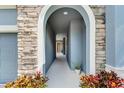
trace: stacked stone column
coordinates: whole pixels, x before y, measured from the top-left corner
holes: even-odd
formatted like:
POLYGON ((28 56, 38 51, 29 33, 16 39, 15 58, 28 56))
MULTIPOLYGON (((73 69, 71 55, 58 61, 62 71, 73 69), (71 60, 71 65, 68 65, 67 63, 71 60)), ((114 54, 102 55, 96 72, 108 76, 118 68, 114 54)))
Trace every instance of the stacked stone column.
POLYGON ((18 72, 19 76, 21 74, 32 74, 36 71, 38 63, 37 60, 38 59, 37 54, 37 43, 38 45, 37 38, 37 28, 38 20, 38 16, 42 7, 43 6, 33 6, 29 5, 29 6, 18 5, 17 8, 18 17, 17 17, 18 33, 18 72))
POLYGON ((105 6, 100 6, 102 5, 98 6, 94 5, 95 6, 90 6, 95 16, 96 24, 96 72, 100 72, 98 71, 103 70, 105 69, 106 57, 106 39, 105 41, 106 36, 104 35, 106 35, 105 28, 105 6))

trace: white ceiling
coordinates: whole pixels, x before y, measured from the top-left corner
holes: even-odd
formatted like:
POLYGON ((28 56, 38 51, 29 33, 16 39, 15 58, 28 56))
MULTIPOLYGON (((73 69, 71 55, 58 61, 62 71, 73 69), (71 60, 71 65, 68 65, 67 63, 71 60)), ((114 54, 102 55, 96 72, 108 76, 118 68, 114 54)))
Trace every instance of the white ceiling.
POLYGON ((78 19, 83 20, 83 19, 79 12, 71 8, 62 8, 60 9, 59 9, 56 11, 49 17, 48 22, 49 24, 56 33, 66 33, 68 31, 69 27, 69 23, 71 20, 78 19), (66 15, 64 15, 64 12, 68 12, 68 14, 66 15))

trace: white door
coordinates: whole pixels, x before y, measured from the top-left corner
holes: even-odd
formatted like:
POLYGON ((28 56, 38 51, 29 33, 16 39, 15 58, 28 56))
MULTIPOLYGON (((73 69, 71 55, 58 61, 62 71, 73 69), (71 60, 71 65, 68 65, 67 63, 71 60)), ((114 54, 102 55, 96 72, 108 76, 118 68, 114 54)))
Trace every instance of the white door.
POLYGON ((16 79, 17 75, 17 34, 0 34, 0 83, 5 83, 13 80, 16 79))

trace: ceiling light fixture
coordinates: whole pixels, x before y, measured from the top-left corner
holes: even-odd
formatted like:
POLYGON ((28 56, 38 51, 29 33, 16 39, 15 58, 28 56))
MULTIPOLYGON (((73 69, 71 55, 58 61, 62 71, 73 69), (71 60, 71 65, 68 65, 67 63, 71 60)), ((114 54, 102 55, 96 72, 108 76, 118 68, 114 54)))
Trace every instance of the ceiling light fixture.
POLYGON ((65 15, 68 15, 68 12, 66 11, 62 13, 65 15))

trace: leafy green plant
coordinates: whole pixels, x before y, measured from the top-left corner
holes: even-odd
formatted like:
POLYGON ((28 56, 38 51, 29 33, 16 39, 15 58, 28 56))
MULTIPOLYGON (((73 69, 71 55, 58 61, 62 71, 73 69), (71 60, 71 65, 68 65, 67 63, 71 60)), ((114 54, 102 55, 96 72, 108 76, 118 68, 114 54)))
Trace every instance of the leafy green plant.
POLYGON ((48 79, 49 78, 47 78, 40 74, 42 73, 38 72, 37 73, 31 76, 25 75, 23 75, 19 77, 14 81, 10 82, 6 84, 5 83, 5 88, 43 88, 47 87, 46 83, 48 79))
POLYGON ((80 87, 85 88, 119 88, 119 87, 123 88, 124 87, 123 83, 124 85, 124 79, 122 79, 119 77, 118 77, 116 73, 112 71, 110 72, 105 71, 101 71, 101 72, 95 75, 89 75, 81 76, 80 78, 81 82, 80 83, 80 87))
POLYGON ((75 68, 75 69, 80 70, 81 66, 80 68, 80 65, 77 65, 75 68))

